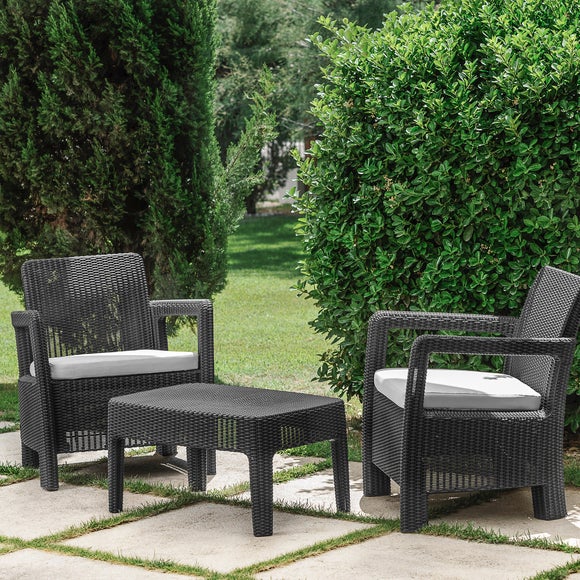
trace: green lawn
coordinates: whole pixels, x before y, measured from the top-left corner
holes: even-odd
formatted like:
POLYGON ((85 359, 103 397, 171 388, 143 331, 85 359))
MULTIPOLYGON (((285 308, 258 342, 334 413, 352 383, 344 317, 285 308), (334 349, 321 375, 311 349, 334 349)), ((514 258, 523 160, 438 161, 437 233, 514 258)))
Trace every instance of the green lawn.
MULTIPOLYGON (((214 302, 216 375, 218 381, 239 385, 300 391, 318 394, 329 394, 326 385, 312 381, 318 366, 318 355, 327 348, 324 338, 315 334, 307 323, 315 317, 315 305, 299 296, 291 289, 299 275, 297 269, 301 254, 301 244, 294 232, 295 219, 290 215, 246 218, 230 239, 228 283, 224 291, 217 296, 214 302)), ((0 418, 11 419, 15 417, 17 368, 14 343, 14 334, 10 320, 10 311, 21 308, 18 297, 0 284, 0 418)), ((187 350, 191 348, 192 340, 188 330, 183 329, 177 336, 171 339, 171 348, 187 350)), ((357 412, 358 403, 348 403, 349 412, 357 412)))
MULTIPOLYGON (((298 296, 292 288, 298 277, 297 265, 301 258, 300 243, 294 232, 294 218, 285 216, 246 218, 230 239, 229 248, 229 274, 226 289, 215 298, 214 304, 216 373, 218 381, 240 385, 293 390, 323 394, 327 393, 326 386, 310 380, 315 376, 318 363, 318 356, 326 347, 324 339, 312 331, 307 322, 315 317, 315 309, 312 303, 298 296)), ((173 348, 188 349, 188 331, 183 331, 171 343, 173 348)))
POLYGON ((0 421, 5 420, 11 421, 17 419, 18 415, 17 406, 17 398, 16 385, 18 373, 16 358, 15 339, 10 317, 10 313, 14 310, 22 308, 20 301, 16 295, 8 290, 4 285, 0 284, 0 421))

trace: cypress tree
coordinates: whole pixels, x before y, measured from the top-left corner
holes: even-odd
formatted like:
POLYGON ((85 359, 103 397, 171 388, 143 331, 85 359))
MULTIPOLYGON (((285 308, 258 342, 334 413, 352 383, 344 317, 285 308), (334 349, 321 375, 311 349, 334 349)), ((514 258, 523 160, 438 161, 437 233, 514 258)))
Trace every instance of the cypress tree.
POLYGON ((154 296, 211 296, 225 284, 225 247, 229 228, 227 196, 216 191, 222 169, 214 130, 215 0, 0 0, 0 247, 0 267, 5 282, 13 289, 20 289, 19 267, 25 258, 134 251, 143 255, 154 296))

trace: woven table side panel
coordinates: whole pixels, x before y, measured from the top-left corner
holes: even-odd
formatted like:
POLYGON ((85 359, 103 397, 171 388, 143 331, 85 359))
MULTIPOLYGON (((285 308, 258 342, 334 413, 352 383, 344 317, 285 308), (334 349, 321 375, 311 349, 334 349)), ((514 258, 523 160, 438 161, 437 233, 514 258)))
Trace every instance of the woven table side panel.
MULTIPOLYGON (((125 436, 146 439, 162 443, 172 443, 187 446, 230 450, 251 454, 256 452, 281 450, 322 440, 331 439, 346 433, 346 424, 342 402, 278 415, 262 416, 263 408, 257 417, 220 414, 218 406, 214 412, 198 412, 192 409, 174 408, 160 408, 138 403, 140 396, 114 400, 109 403, 109 423, 111 436, 125 436)), ((191 385, 191 407, 195 408, 196 394, 195 385, 191 385)), ((254 409, 260 407, 260 401, 255 400, 254 409)))

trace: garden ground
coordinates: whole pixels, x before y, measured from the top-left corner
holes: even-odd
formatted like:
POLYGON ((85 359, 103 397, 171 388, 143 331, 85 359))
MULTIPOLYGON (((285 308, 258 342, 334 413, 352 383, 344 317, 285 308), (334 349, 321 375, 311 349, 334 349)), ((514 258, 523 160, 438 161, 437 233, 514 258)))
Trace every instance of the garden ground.
MULTIPOLYGON (((567 489, 568 518, 551 522, 534 520, 529 489, 459 497, 435 496, 431 502, 431 525, 418 534, 398 533, 398 498, 363 498, 357 437, 350 438, 351 516, 336 515, 330 463, 321 449, 293 450, 289 455, 276 455, 274 535, 270 538, 253 538, 248 497, 247 461, 242 455, 218 452, 218 473, 208 481, 208 495, 191 493, 184 487, 185 475, 173 466, 160 463, 149 454, 127 458, 125 513, 114 515, 108 513, 105 453, 61 456, 60 491, 52 493, 41 490, 37 471, 20 468, 20 449, 15 391, 16 371, 9 311, 20 307, 16 297, 2 288, 0 353, 2 393, 0 404, 7 422, 0 427, 0 499, 0 578, 131 578, 181 577, 246 579, 351 578, 356 575, 372 578, 561 578, 580 570, 580 490, 571 484, 567 489)), ((328 394, 323 384, 311 382, 324 341, 307 327, 315 308, 291 290, 300 256, 291 216, 245 219, 231 242, 229 287, 215 299, 216 367, 219 380, 236 384, 328 394)), ((578 460, 571 453, 567 458, 567 482, 577 485, 580 472, 578 460)), ((352 401, 347 408, 353 425, 361 407, 352 401)), ((177 347, 190 339, 185 331, 172 339, 177 347)))
POLYGON ((331 468, 321 459, 276 455, 274 535, 265 539, 253 537, 248 499, 247 460, 240 454, 218 452, 218 473, 209 480, 207 496, 186 491, 186 475, 148 455, 131 456, 126 462, 125 513, 113 515, 107 512, 106 467, 103 453, 62 456, 61 487, 56 493, 41 490, 38 477, 13 481, 25 477, 24 470, 5 468, 18 463, 20 449, 18 432, 0 434, 0 461, 8 484, 0 487, 1 518, 0 523, 0 578, 138 578, 176 578, 186 576, 198 578, 263 579, 351 579, 355 574, 370 579, 398 578, 485 579, 561 578, 580 569, 580 492, 575 488, 567 489, 568 518, 547 523, 532 518, 530 490, 517 490, 482 498, 433 498, 431 525, 418 534, 398 533, 398 498, 362 498, 360 463, 350 463, 352 515, 335 515, 331 468))

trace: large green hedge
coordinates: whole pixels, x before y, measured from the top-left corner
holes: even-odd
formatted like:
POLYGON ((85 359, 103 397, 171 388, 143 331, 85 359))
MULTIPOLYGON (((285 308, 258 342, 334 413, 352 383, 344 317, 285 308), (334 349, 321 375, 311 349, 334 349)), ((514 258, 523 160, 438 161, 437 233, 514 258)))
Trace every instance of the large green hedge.
MULTIPOLYGON (((517 314, 537 269, 546 263, 578 273, 580 260, 580 139, 579 83, 580 79, 580 4, 564 0, 465 0, 442 2, 417 12, 409 8, 387 15, 382 29, 373 32, 346 22, 339 26, 326 20, 331 38, 315 40, 329 64, 312 109, 321 126, 321 134, 299 169, 307 193, 296 195, 296 208, 303 213, 300 229, 306 251, 299 288, 317 303, 320 311, 312 326, 333 340, 333 347, 323 355, 318 375, 340 393, 361 396, 367 318, 378 309, 398 309, 517 314)), ((409 341, 402 335, 390 354, 392 365, 406 365, 400 347, 409 341)), ((571 391, 580 391, 580 356, 576 360, 571 391)))

